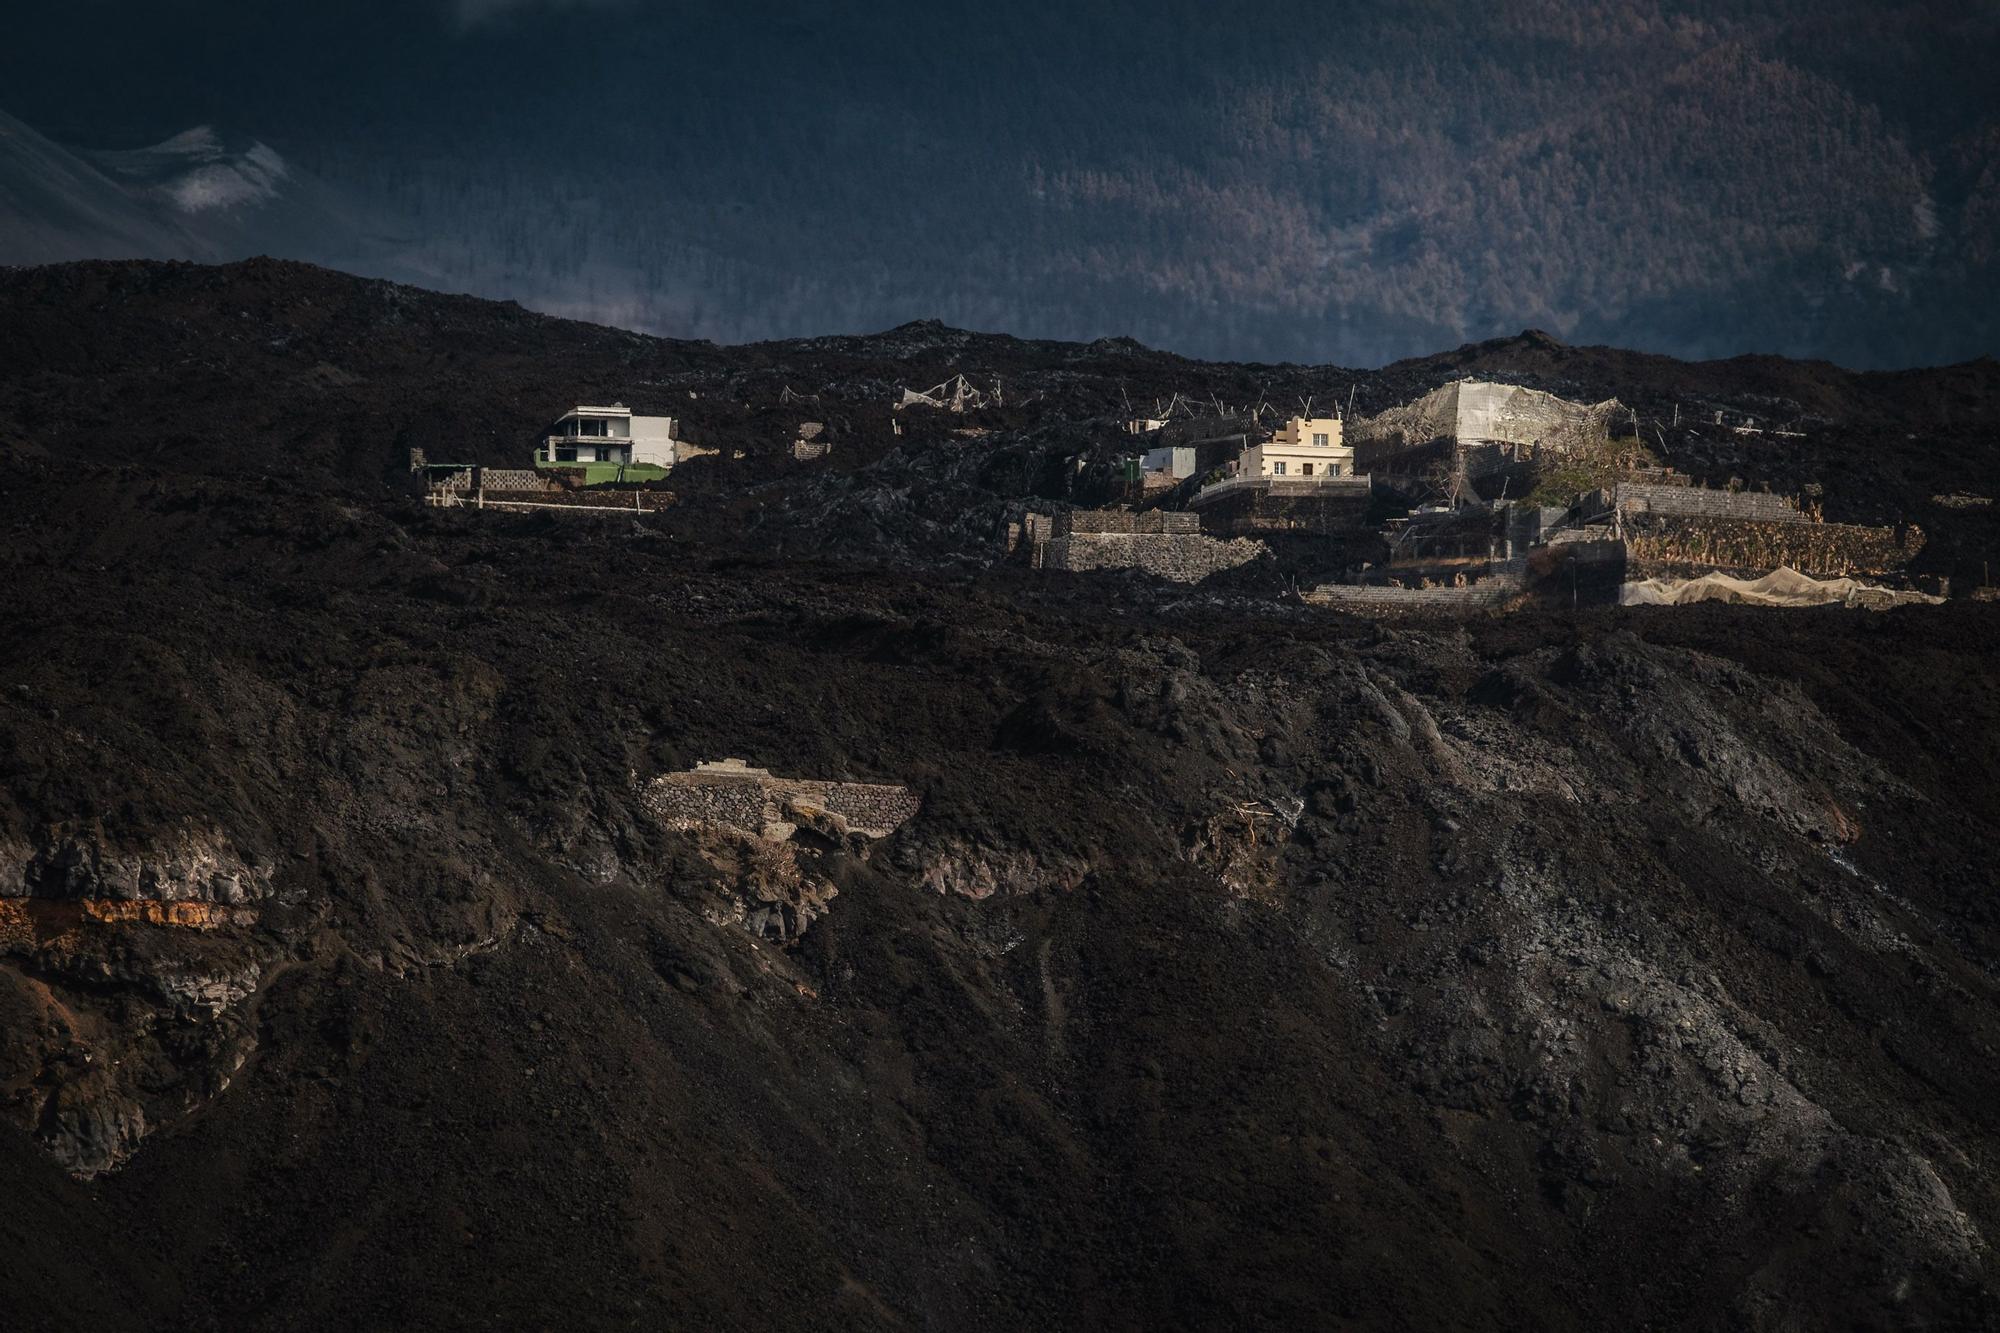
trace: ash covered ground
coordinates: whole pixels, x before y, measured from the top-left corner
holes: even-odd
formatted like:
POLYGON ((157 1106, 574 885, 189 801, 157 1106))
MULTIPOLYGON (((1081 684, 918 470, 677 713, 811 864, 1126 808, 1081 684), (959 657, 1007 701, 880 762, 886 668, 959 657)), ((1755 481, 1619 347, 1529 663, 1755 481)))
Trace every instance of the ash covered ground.
POLYGON ((995 562, 1006 523, 1029 503, 1096 502, 1114 474, 1125 405, 1173 393, 1390 404, 1471 370, 1663 410, 1756 412, 1803 438, 1686 431, 1662 443, 1683 471, 1823 487, 1828 518, 1924 525, 1926 571, 1973 579, 1999 547, 1991 509, 1937 507, 1932 495, 1994 492, 2000 366, 1870 376, 1767 359, 1691 365, 1525 337, 1375 371, 1197 365, 1121 342, 1040 345, 915 325, 883 335, 731 349, 661 341, 285 264, 95 264, 0 272, 0 561, 0 1181, 0 1308, 23 1329, 461 1326, 880 1328, 1992 1326, 2000 1215, 1999 608, 1960 600, 1880 614, 1703 606, 1380 625, 1298 604, 1283 559, 1185 589, 1130 575, 1048 576, 995 562), (538 428, 574 401, 614 400, 675 416, 718 454, 675 471, 676 506, 646 517, 431 511, 408 495, 406 456, 520 466, 538 428), (787 775, 909 785, 923 808, 881 842, 805 837, 782 866, 651 818, 645 782, 726 755, 787 775), (889 425, 892 391, 963 373, 1004 385, 1005 407, 889 425), (746 906, 809 878, 818 916, 787 939, 751 932, 746 906), (787 451, 800 419, 828 422, 834 455, 801 465, 787 451))

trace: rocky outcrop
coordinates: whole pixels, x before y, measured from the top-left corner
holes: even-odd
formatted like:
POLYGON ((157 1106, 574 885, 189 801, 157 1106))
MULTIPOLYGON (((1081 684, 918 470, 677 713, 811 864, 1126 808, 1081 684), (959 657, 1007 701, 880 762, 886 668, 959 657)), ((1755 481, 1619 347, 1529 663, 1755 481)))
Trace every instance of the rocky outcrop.
POLYGON ((692 833, 692 846, 709 873, 703 913, 712 924, 737 926, 758 938, 791 944, 828 910, 839 889, 819 870, 819 852, 791 841, 790 831, 778 832, 775 825, 768 836, 749 834, 733 828, 713 828, 692 833))
POLYGON ((217 835, 192 834, 143 847, 114 847, 85 832, 57 829, 35 843, 13 842, 0 853, 0 1022, 35 1035, 0 1063, 0 1114, 36 1135, 70 1173, 86 1177, 114 1169, 133 1154, 146 1136, 220 1092, 255 1041, 239 1010, 266 977, 275 949, 255 934, 263 904, 273 897, 269 876, 217 835))
POLYGON ((246 904, 271 896, 269 870, 253 864, 219 832, 188 829, 173 838, 153 841, 142 848, 121 847, 88 829, 57 826, 38 837, 0 842, 0 898, 107 899, 224 904, 246 904))
POLYGON ((918 872, 918 881, 926 890, 980 901, 998 896, 1071 891, 1080 886, 1091 872, 1087 863, 1068 857, 1045 858, 1032 851, 1018 848, 999 849, 974 845, 958 839, 950 839, 924 857, 918 872))

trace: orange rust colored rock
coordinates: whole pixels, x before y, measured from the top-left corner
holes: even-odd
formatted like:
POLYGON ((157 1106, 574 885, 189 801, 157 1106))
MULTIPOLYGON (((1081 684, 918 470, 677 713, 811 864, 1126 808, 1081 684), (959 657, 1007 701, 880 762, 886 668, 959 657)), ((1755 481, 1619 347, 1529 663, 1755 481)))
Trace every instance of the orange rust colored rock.
POLYGON ((95 898, 71 900, 0 898, 0 951, 20 950, 95 925, 140 924, 201 930, 254 925, 259 917, 255 908, 193 901, 137 900, 95 898))
POLYGON ((253 925, 257 919, 256 909, 197 901, 83 899, 82 904, 84 915, 95 921, 105 923, 134 922, 205 930, 234 925, 253 925))
POLYGON ((29 947, 33 943, 34 931, 27 903, 19 899, 0 899, 0 950, 9 950, 29 947))

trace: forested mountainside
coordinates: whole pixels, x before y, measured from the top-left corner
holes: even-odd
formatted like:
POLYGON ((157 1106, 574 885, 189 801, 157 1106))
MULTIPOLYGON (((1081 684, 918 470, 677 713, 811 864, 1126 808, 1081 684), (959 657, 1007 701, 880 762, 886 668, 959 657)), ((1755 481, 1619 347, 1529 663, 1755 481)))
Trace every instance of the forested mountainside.
MULTIPOLYGON (((1084 496, 1129 445, 1126 398, 1341 395, 1396 402, 1468 370, 1642 404, 1776 416, 1797 435, 1672 434, 1671 461, 1696 472, 1821 478, 1836 513, 1991 483, 2000 367, 1864 374, 1764 357, 1697 365, 1522 335, 1366 372, 1192 362, 1118 339, 1075 345, 969 334, 938 325, 737 348, 656 339, 287 263, 87 264, 0 273, 0 1194, 0 1312, 25 1331, 421 1327, 976 1329, 1991 1327, 2000 1321, 2000 914, 2000 611, 1966 599, 1884 613, 1647 607, 1396 625, 1305 606, 1273 582, 1165 585, 1134 572, 1058 576, 998 559, 1007 516, 1084 496), (408 454, 518 466, 540 427, 578 397, 677 412, 716 453, 677 466, 663 512, 531 514, 424 507, 409 493, 408 454), (753 832, 670 825, 643 798, 656 778, 733 755, 782 776, 905 786, 915 814, 872 844, 827 821, 753 832), (1007 399, 962 416, 887 405, 957 370, 1007 399), (788 935, 753 930, 755 905, 811 889, 817 919, 788 935), (835 453, 801 463, 788 445, 803 418, 826 422, 835 453)), ((1961 565, 1996 548, 1991 505, 1919 511, 1961 565)))
MULTIPOLYGON (((886 3, 834 25, 770 0, 741 5, 462 6, 451 13, 365 5, 284 24, 247 23, 168 63, 114 45, 104 57, 136 90, 117 118, 61 98, 22 43, 0 58, 17 114, 67 144, 134 147, 207 119, 259 136, 384 219, 370 269, 656 332, 737 340, 891 325, 915 317, 1048 337, 1124 335, 1201 356, 1373 364, 1523 327, 1694 357, 1760 350, 1868 366, 1931 364, 1993 350, 2000 222, 2000 127, 1989 83, 2000 62, 2000 16, 1991 5, 1840 0, 1347 5, 1275 0, 1247 8, 1185 3, 1007 7, 886 3), (319 76, 344 90, 338 103, 292 94, 319 76), (292 71, 293 78, 220 78, 224 68, 292 71)), ((169 51, 186 47, 166 6, 137 30, 169 51)), ((43 14, 27 21, 57 41, 83 19, 43 14)))

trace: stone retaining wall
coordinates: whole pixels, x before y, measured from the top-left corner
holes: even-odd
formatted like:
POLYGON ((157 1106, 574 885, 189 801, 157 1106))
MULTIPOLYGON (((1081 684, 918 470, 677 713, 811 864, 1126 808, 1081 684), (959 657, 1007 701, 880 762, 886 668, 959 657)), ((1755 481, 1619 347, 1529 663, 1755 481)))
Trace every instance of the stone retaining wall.
POLYGON ((478 482, 487 492, 498 491, 520 492, 525 491, 542 492, 559 490, 557 486, 539 471, 532 469, 481 468, 478 472, 478 482))
POLYGON ((1623 523, 1633 577, 1653 577, 1691 570, 1763 573, 1784 566, 1815 577, 1892 574, 1904 570, 1922 549, 1926 538, 1918 527, 1893 528, 1791 521, 1768 522, 1673 515, 1627 513, 1623 523))
POLYGON ((836 816, 851 831, 873 839, 886 836, 917 813, 922 799, 908 788, 896 785, 779 778, 734 759, 662 776, 650 783, 642 799, 653 814, 674 829, 724 828, 754 835, 802 822, 820 813, 836 816))
POLYGON ((1218 573, 1241 566, 1267 553, 1263 543, 1247 538, 1224 540, 1194 533, 1159 534, 1115 533, 1079 533, 1046 541, 1036 552, 1038 567, 1073 572, 1107 569, 1133 568, 1175 582, 1194 583, 1218 573))
POLYGON ((1077 510, 1051 515, 1027 512, 1019 525, 1009 525, 1008 550, 1022 549, 1033 568, 1077 572, 1105 569, 1138 569, 1169 581, 1192 583, 1246 563, 1266 553, 1263 543, 1245 539, 1225 541, 1203 535, 1200 515, 1176 511, 1077 510))
POLYGON ((1187 534, 1200 533, 1200 517, 1193 513, 1158 510, 1139 512, 1119 510, 1076 510, 1054 516, 1052 535, 1058 538, 1075 534, 1187 534))
POLYGON ((574 491, 555 489, 541 492, 499 491, 489 488, 464 503, 491 509, 548 509, 615 510, 647 512, 665 509, 675 502, 674 492, 653 490, 613 490, 590 488, 574 491))
POLYGON ((1803 523, 1807 520, 1791 497, 1763 492, 1713 490, 1695 487, 1637 483, 1618 483, 1611 502, 1627 513, 1644 513, 1709 518, 1803 523))
POLYGON ((1465 613, 1503 607, 1521 593, 1522 585, 1516 578, 1490 577, 1466 585, 1416 588, 1382 585, 1323 585, 1301 595, 1307 603, 1367 615, 1410 613, 1465 613))

